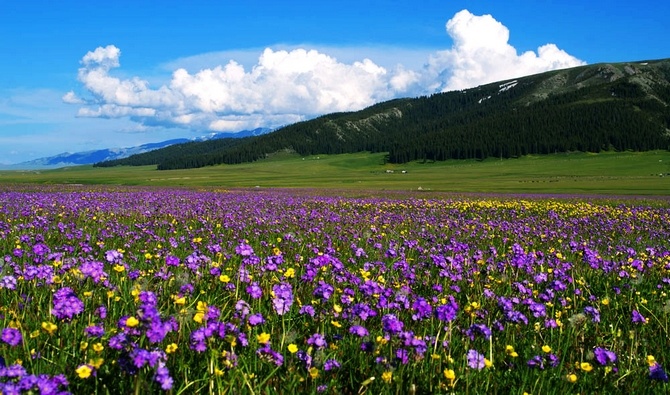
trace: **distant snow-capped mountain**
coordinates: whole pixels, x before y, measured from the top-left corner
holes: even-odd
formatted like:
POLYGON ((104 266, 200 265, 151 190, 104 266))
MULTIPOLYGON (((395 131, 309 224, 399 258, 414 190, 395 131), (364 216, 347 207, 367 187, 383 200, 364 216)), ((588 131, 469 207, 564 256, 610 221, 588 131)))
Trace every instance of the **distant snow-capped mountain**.
POLYGON ((194 138, 182 138, 174 139, 153 143, 149 143, 133 147, 123 148, 110 148, 73 153, 68 152, 49 157, 40 158, 33 160, 16 164, 8 165, 0 165, 0 169, 11 170, 23 170, 44 169, 93 164, 103 161, 125 158, 134 155, 166 147, 172 145, 185 143, 193 141, 204 141, 225 138, 240 138, 260 135, 268 133, 273 129, 263 128, 258 128, 251 130, 246 130, 234 133, 226 132, 211 133, 207 135, 194 138))

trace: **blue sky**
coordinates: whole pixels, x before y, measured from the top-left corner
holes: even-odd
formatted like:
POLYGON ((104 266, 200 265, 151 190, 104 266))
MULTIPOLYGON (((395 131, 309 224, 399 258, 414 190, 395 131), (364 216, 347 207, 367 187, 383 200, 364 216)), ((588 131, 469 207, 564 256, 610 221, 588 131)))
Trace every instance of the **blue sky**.
POLYGON ((335 111, 357 110, 383 100, 460 89, 549 70, 586 64, 670 58, 667 39, 670 35, 670 1, 629 2, 554 0, 460 1, 455 0, 317 1, 112 1, 0 1, 0 164, 16 163, 61 153, 115 147, 126 147, 178 137, 196 137, 212 131, 236 131, 258 127, 275 127, 335 111))

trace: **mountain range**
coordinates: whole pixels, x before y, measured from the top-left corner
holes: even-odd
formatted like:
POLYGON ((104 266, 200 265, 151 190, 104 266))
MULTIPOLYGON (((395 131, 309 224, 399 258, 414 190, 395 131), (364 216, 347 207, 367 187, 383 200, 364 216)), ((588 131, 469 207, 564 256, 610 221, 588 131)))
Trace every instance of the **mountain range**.
POLYGON ((277 152, 293 152, 299 155, 335 154, 367 151, 387 153, 386 162, 398 163, 419 160, 431 162, 452 159, 512 158, 524 155, 574 151, 586 152, 669 149, 670 143, 670 59, 614 63, 604 63, 559 70, 488 84, 473 88, 414 98, 397 99, 377 104, 356 112, 334 113, 283 127, 271 133, 237 139, 225 139, 179 144, 122 159, 100 162, 95 166, 138 165, 157 165, 157 169, 162 170, 259 161, 277 152))
POLYGON ((11 165, 0 165, 0 169, 16 169, 25 170, 58 168, 62 167, 84 165, 107 161, 116 160, 178 144, 183 144, 191 142, 201 142, 229 138, 242 138, 261 135, 269 132, 272 130, 264 127, 251 130, 246 130, 235 133, 225 132, 212 133, 194 138, 179 138, 153 143, 148 143, 133 147, 121 148, 109 148, 94 150, 72 153, 66 152, 54 156, 46 157, 11 165))

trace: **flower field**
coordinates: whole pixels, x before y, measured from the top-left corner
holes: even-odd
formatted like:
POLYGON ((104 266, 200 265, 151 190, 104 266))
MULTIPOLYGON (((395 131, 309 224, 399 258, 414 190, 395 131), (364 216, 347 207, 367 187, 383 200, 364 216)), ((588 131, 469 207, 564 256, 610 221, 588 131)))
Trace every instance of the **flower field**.
POLYGON ((231 191, 131 188, 85 188, 25 187, 21 190, 0 189, 0 390, 3 394, 26 393, 176 394, 199 393, 265 394, 278 393, 370 394, 479 393, 665 393, 669 384, 664 368, 670 365, 670 204, 657 202, 543 198, 420 198, 395 193, 391 198, 337 197, 284 190, 247 190, 231 191))

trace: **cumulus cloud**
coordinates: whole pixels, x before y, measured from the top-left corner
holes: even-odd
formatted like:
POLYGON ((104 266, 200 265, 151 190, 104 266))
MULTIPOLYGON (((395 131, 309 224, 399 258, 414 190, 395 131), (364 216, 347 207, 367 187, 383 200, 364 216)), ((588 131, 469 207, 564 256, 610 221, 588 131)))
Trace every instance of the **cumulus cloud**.
POLYGON ((552 43, 539 47, 537 53, 530 51, 520 54, 509 43, 509 30, 490 15, 476 16, 464 9, 447 22, 446 31, 453 41, 452 48, 431 54, 422 68, 410 69, 399 64, 394 67, 383 67, 369 58, 344 62, 322 51, 300 48, 285 50, 264 49, 251 67, 245 67, 233 59, 224 64, 190 73, 186 68, 176 68, 168 82, 159 87, 151 87, 147 81, 138 77, 119 79, 112 74, 120 65, 121 50, 113 45, 96 48, 82 58, 78 78, 86 92, 83 98, 70 91, 63 96, 64 102, 81 106, 78 113, 81 117, 129 118, 141 124, 181 127, 199 130, 233 131, 263 126, 276 127, 326 113, 357 110, 381 101, 403 96, 410 96, 467 88, 486 83, 556 69, 584 64, 552 43))
POLYGON ((63 101, 70 103, 87 103, 78 111, 81 117, 131 117, 143 123, 188 126, 195 129, 218 130, 230 130, 236 128, 283 125, 328 112, 357 110, 383 100, 392 98, 398 83, 389 83, 386 69, 367 59, 347 64, 339 62, 334 58, 314 50, 296 49, 292 51, 265 49, 252 69, 248 71, 232 59, 225 65, 202 70, 193 74, 182 68, 175 70, 169 83, 153 90, 146 81, 139 78, 119 79, 109 74, 112 69, 120 66, 120 50, 112 45, 86 53, 77 77, 92 98, 85 100, 70 91, 63 96, 63 101))
POLYGON ((431 56, 424 70, 424 84, 434 90, 446 91, 464 89, 492 82, 558 69, 573 67, 586 63, 559 49, 555 44, 546 44, 539 47, 537 53, 527 51, 519 55, 514 47, 509 44, 509 30, 490 15, 476 16, 466 10, 462 10, 446 23, 446 31, 453 41, 452 49, 437 52, 431 56))

